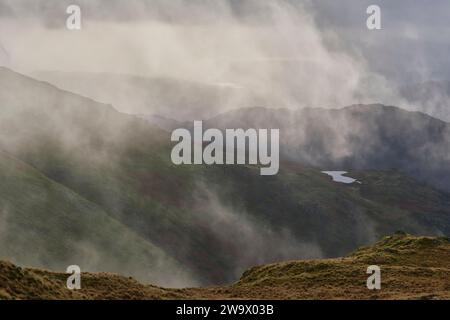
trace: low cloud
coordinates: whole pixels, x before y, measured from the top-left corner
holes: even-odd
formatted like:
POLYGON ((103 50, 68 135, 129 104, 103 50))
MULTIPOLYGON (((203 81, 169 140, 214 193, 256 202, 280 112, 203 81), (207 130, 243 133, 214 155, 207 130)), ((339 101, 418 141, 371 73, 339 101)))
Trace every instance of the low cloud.
POLYGON ((230 257, 232 267, 228 271, 230 279, 238 279, 242 272, 251 266, 287 260, 321 258, 323 254, 319 244, 312 242, 300 241, 286 228, 276 230, 266 222, 259 220, 257 216, 248 214, 245 210, 233 207, 220 199, 213 189, 202 183, 198 183, 195 191, 197 207, 193 210, 201 224, 213 234, 215 238, 222 246, 222 251, 230 257))

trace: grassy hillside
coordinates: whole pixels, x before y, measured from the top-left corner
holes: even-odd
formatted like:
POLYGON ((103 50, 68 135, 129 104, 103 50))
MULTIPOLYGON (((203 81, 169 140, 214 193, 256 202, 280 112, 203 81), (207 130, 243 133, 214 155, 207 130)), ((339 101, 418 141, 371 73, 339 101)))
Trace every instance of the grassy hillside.
POLYGON ((446 238, 417 237, 401 233, 384 238, 372 246, 362 248, 343 258, 320 260, 291 261, 254 267, 246 271, 238 282, 230 286, 202 288, 168 289, 140 284, 133 279, 105 273, 98 274, 82 273, 82 289, 78 291, 70 291, 65 288, 67 275, 34 269, 23 269, 6 262, 0 262, 0 298, 5 299, 450 299, 450 240, 446 238), (366 288, 367 266, 375 264, 381 267, 381 290, 370 290, 366 288))
POLYGON ((90 270, 117 272, 124 274, 131 274, 141 279, 153 280, 154 283, 162 283, 180 286, 192 282, 187 272, 183 271, 179 264, 160 249, 147 240, 143 239, 127 227, 107 214, 103 209, 62 185, 51 180, 35 169, 5 153, 0 151, 0 201, 1 205, 0 218, 0 257, 8 259, 22 264, 61 270, 72 264, 76 264, 90 270), (167 277, 169 269, 172 277, 167 277))
MULTIPOLYGON (((450 195, 393 171, 371 170, 350 171, 350 175, 358 178, 362 184, 345 185, 334 182, 320 171, 331 167, 304 166, 295 161, 283 161, 279 175, 268 177, 260 176, 258 168, 250 166, 174 166, 170 160, 170 134, 156 128, 139 118, 119 113, 111 107, 0 68, 0 78, 4 83, 0 88, 0 148, 28 167, 25 180, 21 170, 10 170, 7 158, 0 160, 8 184, 2 184, 3 206, 15 223, 6 226, 14 235, 13 246, 1 247, 0 256, 21 264, 60 269, 68 263, 67 248, 75 238, 79 246, 76 260, 83 270, 104 270, 131 274, 143 281, 155 283, 154 269, 149 261, 163 251, 162 260, 157 259, 160 283, 171 285, 175 282, 173 269, 167 267, 166 258, 192 277, 187 277, 191 285, 198 281, 203 285, 232 283, 247 268, 253 265, 296 259, 331 257, 339 256, 399 229, 416 234, 433 235, 450 234, 450 195), (27 177, 31 171, 39 177, 38 182, 27 177), (68 215, 82 218, 74 221, 65 219, 68 215), (96 258, 99 251, 108 257, 96 258), (136 261, 136 254, 147 262, 136 261), (105 261, 110 268, 100 268, 105 261), (27 244, 34 242, 36 248, 27 244), (92 241, 96 243, 90 251, 92 241)), ((186 277, 180 275, 181 285, 186 277)))
POLYGON ((414 177, 446 192, 450 192, 450 124, 419 112, 410 112, 396 107, 374 104, 370 105, 355 105, 339 109, 306 108, 297 110, 260 108, 250 108, 231 111, 208 120, 204 127, 223 128, 280 128, 280 153, 282 158, 305 165, 323 168, 344 168, 348 170, 395 170, 414 177))
POLYGON ((448 238, 416 237, 401 233, 383 238, 373 246, 362 248, 344 258, 298 262, 288 262, 264 266, 256 267, 246 272, 237 284, 233 288, 233 295, 249 298, 266 297, 284 299, 306 299, 310 298, 335 299, 450 299, 450 242, 448 238), (366 270, 369 265, 378 265, 381 269, 381 291, 371 291, 366 288, 367 275, 366 270))

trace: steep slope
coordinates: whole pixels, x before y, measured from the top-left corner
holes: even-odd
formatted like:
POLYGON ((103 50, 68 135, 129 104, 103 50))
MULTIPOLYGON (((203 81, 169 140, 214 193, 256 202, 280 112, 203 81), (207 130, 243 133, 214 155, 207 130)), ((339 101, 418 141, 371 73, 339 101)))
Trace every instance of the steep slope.
MULTIPOLYGON (((2 157, 3 168, 17 188, 9 189, 7 184, 1 184, 9 193, 1 207, 12 212, 20 208, 21 215, 15 212, 7 215, 17 220, 16 239, 25 239, 28 233, 34 236, 34 243, 42 245, 42 250, 33 252, 27 248, 28 242, 14 241, 7 251, 1 252, 2 256, 15 259, 17 263, 52 267, 58 269, 67 267, 66 262, 72 257, 89 270, 105 270, 118 271, 136 276, 143 280, 170 285, 182 285, 195 283, 195 279, 177 263, 148 239, 141 238, 112 214, 91 200, 96 196, 102 197, 103 190, 114 189, 116 185, 124 184, 119 180, 128 178, 114 173, 115 165, 127 141, 132 141, 135 137, 152 141, 152 146, 159 146, 162 131, 146 126, 139 126, 140 121, 134 117, 121 114, 110 107, 20 75, 0 67, 1 86, 0 91, 0 148, 29 165, 49 183, 30 184, 33 180, 20 180, 22 172, 17 170, 8 173, 9 167, 8 158, 2 157), (86 217, 72 226, 71 235, 74 241, 70 247, 76 252, 75 256, 66 251, 65 233, 59 230, 67 231, 65 215, 86 217), (76 182, 86 194, 81 194, 63 183, 65 179, 76 182), (95 219, 90 215, 91 211, 98 211, 102 214, 95 219), (51 251, 48 257, 38 257, 44 251, 51 251), (65 187, 62 191, 56 187, 52 189, 47 185, 65 187), (99 236, 91 249, 91 239, 99 236), (40 225, 49 219, 46 229, 40 225), (20 219, 26 220, 29 226, 20 223, 20 219), (37 216, 35 210, 38 205, 38 213, 45 216, 37 216), (108 226, 109 221, 116 221, 114 225, 108 226), (107 233, 100 232, 104 226, 107 233), (73 197, 77 198, 71 203, 73 197)), ((11 229, 8 224, 4 229, 11 229)), ((116 199, 108 198, 110 202, 116 199)))
POLYGON ((381 240, 371 247, 362 248, 348 256, 336 259, 292 261, 254 267, 246 271, 238 282, 230 286, 206 288, 167 289, 141 284, 132 279, 110 274, 97 274, 83 273, 81 277, 82 290, 69 291, 65 286, 68 275, 33 269, 23 269, 6 262, 0 262, 0 299, 219 299, 450 299, 450 242, 448 238, 416 237, 400 233, 381 240), (366 286, 367 267, 374 264, 379 266, 381 271, 381 290, 368 290, 366 286))
MULTIPOLYGON (((318 156, 322 141, 311 143, 310 153, 302 154, 303 158, 286 157, 277 176, 269 177, 260 176, 258 168, 251 166, 174 166, 170 160, 170 133, 158 129, 141 119, 117 112, 113 108, 20 75, 5 69, 0 69, 0 104, 0 146, 18 159, 28 164, 47 178, 69 189, 139 236, 143 241, 159 248, 175 260, 201 284, 220 284, 234 282, 244 270, 252 265, 294 259, 336 257, 398 229, 419 234, 436 235, 449 234, 449 195, 392 171, 351 171, 350 175, 360 175, 361 184, 344 185, 334 182, 320 170, 335 168, 325 165, 321 168, 300 165, 299 160, 318 156)), ((251 109, 241 119, 266 126, 251 109)), ((363 106, 354 110, 362 119, 364 112, 372 112, 363 106)), ((293 142, 295 130, 288 137, 282 137, 283 143, 293 142)), ((47 237, 43 229, 35 228, 37 237, 47 237)), ((52 240, 58 247, 60 235, 53 234, 52 240)), ((25 244, 21 243, 15 250, 26 252, 25 244)), ((116 240, 109 238, 104 242, 113 247, 116 240)), ((20 206, 11 195, 11 207, 20 206)), ((57 221, 50 227, 59 228, 61 221, 57 221)), ((337 132, 325 129, 324 135, 337 132)), ((308 138, 299 136, 300 141, 308 142, 308 138)), ((31 219, 30 223, 39 225, 39 221, 31 219)), ((173 276, 169 268, 164 275, 173 276)), ((318 121, 324 121, 318 110, 318 121)), ((28 208, 28 216, 32 216, 32 208, 28 208)), ((408 117, 423 116, 407 113, 408 117)), ((311 137, 314 142, 322 136, 311 137)), ((27 230, 18 228, 18 234, 27 230)), ((381 114, 386 108, 378 108, 381 114)))
POLYGON ((70 264, 75 264, 87 270, 117 272, 132 275, 140 279, 175 286, 193 284, 188 272, 182 270, 176 261, 148 241, 144 240, 119 222, 113 219, 97 205, 86 200, 71 190, 49 179, 33 168, 7 154, 0 152, 0 202, 1 206, 0 217, 0 256, 22 264, 64 271, 70 264), (168 278, 169 270, 172 275, 168 278))

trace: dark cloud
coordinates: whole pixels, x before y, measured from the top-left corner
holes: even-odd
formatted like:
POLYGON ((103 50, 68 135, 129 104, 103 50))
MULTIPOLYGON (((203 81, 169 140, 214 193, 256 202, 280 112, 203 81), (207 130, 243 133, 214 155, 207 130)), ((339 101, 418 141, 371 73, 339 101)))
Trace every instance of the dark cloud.
POLYGON ((449 2, 444 0, 433 1, 433 6, 424 1, 416 1, 400 0, 396 1, 380 0, 376 1, 370 0, 355 1, 351 0, 334 1, 330 0, 308 1, 308 7, 314 14, 317 25, 324 32, 331 30, 339 35, 339 46, 346 50, 355 49, 363 55, 373 72, 379 73, 391 80, 402 83, 427 81, 431 79, 438 80, 450 79, 450 65, 447 60, 450 53, 450 46, 447 40, 450 36, 450 26, 449 22, 450 12, 449 2), (377 4, 381 7, 382 31, 369 31, 366 27, 366 8, 372 4, 377 4))

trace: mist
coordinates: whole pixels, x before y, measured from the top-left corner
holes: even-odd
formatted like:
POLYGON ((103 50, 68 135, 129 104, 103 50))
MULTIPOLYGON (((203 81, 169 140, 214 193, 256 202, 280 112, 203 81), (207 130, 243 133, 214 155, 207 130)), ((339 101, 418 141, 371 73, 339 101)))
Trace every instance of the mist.
MULTIPOLYGON (((388 47, 406 35, 415 46, 428 36, 407 25, 396 27, 394 41, 382 30, 379 34, 366 30, 364 6, 340 8, 349 11, 349 18, 327 16, 326 2, 298 1, 99 1, 78 1, 82 11, 82 30, 70 31, 65 28, 65 10, 70 1, 0 1, 0 65, 8 68, 0 68, 0 137, 2 185, 0 222, 1 256, 20 264, 62 270, 67 264, 81 263, 83 271, 110 271, 133 276, 145 282, 176 287, 235 282, 246 268, 259 264, 295 259, 325 258, 345 254, 358 245, 367 244, 398 225, 414 231, 447 234, 444 205, 430 218, 417 217, 420 213, 402 215, 396 220, 366 199, 358 203, 353 199, 367 189, 341 200, 347 194, 308 170, 322 169, 387 170, 397 169, 424 179, 434 187, 449 190, 450 130, 445 122, 386 106, 379 103, 425 112, 448 121, 448 95, 430 90, 424 103, 401 90, 406 81, 445 80, 427 50, 415 56, 414 46, 388 47), (170 162, 170 134, 153 124, 184 125, 188 120, 207 120, 208 126, 218 128, 280 128, 283 177, 265 181, 251 175, 253 167, 234 172, 175 166, 170 162), (414 72, 406 72, 404 53, 414 57, 414 72), (227 183, 232 184, 234 197, 227 197, 227 183), (158 120, 152 123, 145 119, 154 115, 165 117, 158 120), (259 205, 262 197, 267 196, 266 207, 259 205), (324 193, 309 191, 309 185, 324 193)), ((427 189, 439 203, 447 204, 446 196, 427 189)))
POLYGON ((7 65, 15 70, 35 76, 69 90, 115 106, 119 111, 136 114, 157 114, 179 120, 203 119, 232 109, 256 106, 296 108, 308 107, 340 107, 351 104, 376 102, 395 104, 400 101, 392 85, 382 75, 372 71, 361 51, 344 47, 341 36, 329 29, 324 32, 317 24, 317 16, 306 2, 274 1, 244 1, 241 5, 233 1, 195 2, 181 1, 177 4, 155 1, 151 5, 140 1, 127 2, 127 9, 120 20, 117 16, 119 3, 105 5, 100 1, 94 5, 80 2, 83 23, 80 31, 67 31, 64 23, 66 16, 63 5, 38 10, 31 16, 26 3, 9 4, 14 14, 0 19, 0 41, 12 58, 7 65), (153 83, 144 81, 153 78, 153 83), (17 19, 23 14, 25 18, 17 19))
POLYGON ((289 228, 275 229, 269 222, 250 214, 242 207, 236 207, 220 198, 214 187, 203 182, 198 182, 194 192, 195 199, 194 216, 205 229, 214 234, 219 244, 218 250, 226 252, 229 258, 224 262, 227 267, 226 276, 230 281, 238 279, 243 272, 252 266, 289 260, 310 259, 318 259, 324 256, 319 243, 311 240, 299 241, 299 235, 294 236, 289 228))

